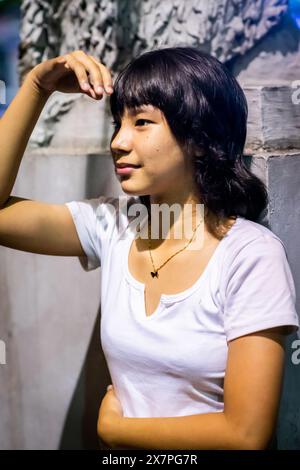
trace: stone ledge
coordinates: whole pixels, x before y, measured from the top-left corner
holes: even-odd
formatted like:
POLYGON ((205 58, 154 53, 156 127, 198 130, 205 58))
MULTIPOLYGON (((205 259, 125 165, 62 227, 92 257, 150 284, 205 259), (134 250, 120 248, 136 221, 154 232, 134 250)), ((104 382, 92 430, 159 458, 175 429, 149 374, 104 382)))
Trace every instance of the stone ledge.
POLYGON ((293 84, 295 82, 280 81, 275 83, 244 84, 243 88, 248 102, 249 111, 246 146, 255 149, 300 149, 300 81, 297 89, 293 84))

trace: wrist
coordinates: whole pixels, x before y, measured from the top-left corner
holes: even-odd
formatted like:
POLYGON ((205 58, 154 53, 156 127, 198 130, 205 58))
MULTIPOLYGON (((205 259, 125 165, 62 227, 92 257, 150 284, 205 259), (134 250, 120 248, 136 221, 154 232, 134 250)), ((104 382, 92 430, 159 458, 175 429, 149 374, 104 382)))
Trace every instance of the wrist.
POLYGON ((23 81, 23 85, 24 84, 30 88, 35 94, 42 98, 46 100, 51 96, 52 92, 53 91, 46 90, 41 87, 35 73, 34 68, 29 72, 28 72, 23 81))

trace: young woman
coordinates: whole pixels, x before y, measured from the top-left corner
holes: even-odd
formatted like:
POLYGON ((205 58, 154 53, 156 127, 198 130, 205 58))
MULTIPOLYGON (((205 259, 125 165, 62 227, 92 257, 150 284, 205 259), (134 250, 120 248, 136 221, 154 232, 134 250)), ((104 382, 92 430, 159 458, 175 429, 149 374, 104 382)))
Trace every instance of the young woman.
POLYGON ((246 135, 247 105, 244 94, 236 80, 218 60, 192 47, 179 46, 149 51, 132 61, 117 77, 112 93, 107 87, 112 84, 111 75, 105 66, 81 50, 38 64, 27 76, 19 92, 0 122, 1 143, 0 164, 0 243, 5 246, 37 253, 78 256, 84 268, 90 270, 101 266, 101 341, 113 383, 101 403, 98 420, 98 435, 111 448, 160 449, 266 449, 270 444, 275 428, 282 384, 285 336, 300 327, 295 305, 295 287, 282 241, 271 231, 256 221, 267 204, 267 193, 263 183, 248 170, 242 158, 246 135), (86 93, 95 99, 101 99, 100 84, 108 91, 115 128, 111 141, 111 150, 117 176, 125 196, 96 198, 56 205, 9 197, 26 144, 45 102, 53 91, 86 93), (173 206, 178 210, 169 224, 168 211, 160 218, 152 208, 163 207, 172 210, 173 206), (188 235, 183 228, 189 224, 191 229, 188 235), (141 210, 142 216, 138 217, 135 209, 141 210))

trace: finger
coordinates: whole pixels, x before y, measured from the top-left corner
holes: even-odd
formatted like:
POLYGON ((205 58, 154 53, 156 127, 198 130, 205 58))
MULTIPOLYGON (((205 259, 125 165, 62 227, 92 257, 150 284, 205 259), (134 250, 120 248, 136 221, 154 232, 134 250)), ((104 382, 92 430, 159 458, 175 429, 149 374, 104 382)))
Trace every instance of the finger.
POLYGON ((84 93, 88 96, 92 96, 91 97, 97 100, 101 99, 103 96, 103 94, 99 95, 97 95, 92 87, 90 87, 88 91, 87 91, 84 93))
POLYGON ((90 76, 90 81, 92 82, 93 86, 94 89, 97 94, 103 94, 104 91, 103 86, 103 80, 101 72, 93 60, 92 61, 88 55, 87 55, 82 51, 76 51, 71 55, 73 56, 87 69, 90 76))
POLYGON ((82 64, 75 59, 71 54, 68 54, 64 57, 66 58, 66 62, 65 66, 68 65, 70 69, 74 72, 77 78, 81 88, 85 91, 90 91, 91 89, 88 78, 86 70, 83 64, 82 64))
POLYGON ((89 56, 91 59, 99 68, 103 78, 103 82, 105 89, 106 92, 111 94, 112 92, 113 94, 113 82, 111 73, 107 67, 92 56, 89 56))
POLYGON ((67 63, 67 58, 64 56, 62 56, 57 59, 57 63, 65 63, 66 68, 70 69, 68 68, 70 68, 68 64, 67 63))

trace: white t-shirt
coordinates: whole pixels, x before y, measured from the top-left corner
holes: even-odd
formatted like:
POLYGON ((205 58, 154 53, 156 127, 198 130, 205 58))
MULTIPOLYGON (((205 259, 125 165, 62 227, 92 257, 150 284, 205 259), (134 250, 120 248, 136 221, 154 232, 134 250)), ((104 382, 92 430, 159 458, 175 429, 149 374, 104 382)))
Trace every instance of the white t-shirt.
POLYGON ((128 268, 128 256, 130 247, 136 234, 133 217, 127 211, 133 203, 140 202, 138 196, 124 196, 117 197, 102 197, 66 203, 70 210, 86 257, 79 258, 82 266, 88 271, 101 266, 101 342, 115 391, 121 403, 125 417, 168 417, 224 411, 223 389, 228 347, 227 342, 245 334, 282 325, 292 325, 291 332, 299 328, 299 320, 295 307, 295 286, 282 241, 270 229, 240 216, 217 246, 204 272, 192 286, 180 293, 172 295, 162 295, 159 305, 153 314, 146 317, 144 299, 144 285, 132 276, 128 268))

